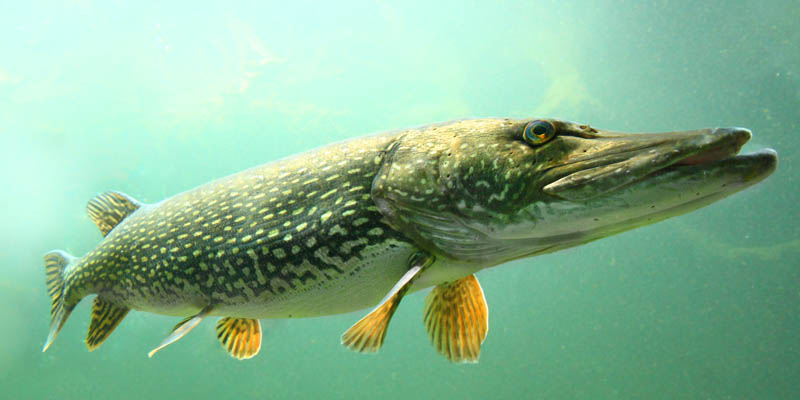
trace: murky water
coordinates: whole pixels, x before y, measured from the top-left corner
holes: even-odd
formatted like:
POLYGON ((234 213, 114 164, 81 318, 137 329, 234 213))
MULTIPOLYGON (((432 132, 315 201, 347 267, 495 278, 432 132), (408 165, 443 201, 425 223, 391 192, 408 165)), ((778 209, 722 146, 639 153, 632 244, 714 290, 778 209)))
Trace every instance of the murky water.
POLYGON ((9 399, 318 398, 606 398, 788 399, 800 397, 800 235, 798 231, 800 84, 800 8, 796 1, 713 1, 439 2, 263 2, 207 5, 195 2, 14 2, 0 5, 0 215, 0 320, 0 397, 9 399), (328 143, 373 132, 459 118, 484 116, 550 116, 622 131, 666 131, 718 126, 745 126, 755 133, 745 150, 774 147, 782 157, 777 172, 764 183, 697 212, 555 254, 519 261, 478 273, 490 307, 490 330, 478 365, 449 365, 430 345, 421 320, 423 293, 407 297, 394 317, 384 348, 375 357, 352 353, 339 345, 339 335, 364 313, 291 321, 264 321, 265 336, 260 356, 242 363, 227 356, 216 341, 209 321, 151 360, 145 356, 178 320, 133 311, 100 349, 89 354, 84 344, 91 302, 83 300, 48 353, 40 353, 50 322, 41 255, 56 247, 81 255, 99 243, 100 234, 84 212, 87 199, 113 188, 149 203, 233 172, 328 143))

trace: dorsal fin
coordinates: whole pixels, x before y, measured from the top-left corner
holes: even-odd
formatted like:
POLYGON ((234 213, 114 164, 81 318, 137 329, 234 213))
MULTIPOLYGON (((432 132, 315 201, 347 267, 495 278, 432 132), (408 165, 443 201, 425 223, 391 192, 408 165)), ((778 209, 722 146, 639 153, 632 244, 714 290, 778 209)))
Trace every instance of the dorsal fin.
POLYGON ((114 191, 109 191, 95 197, 88 202, 87 209, 89 216, 96 224, 104 237, 118 224, 126 217, 132 213, 142 205, 138 201, 122 193, 114 191))

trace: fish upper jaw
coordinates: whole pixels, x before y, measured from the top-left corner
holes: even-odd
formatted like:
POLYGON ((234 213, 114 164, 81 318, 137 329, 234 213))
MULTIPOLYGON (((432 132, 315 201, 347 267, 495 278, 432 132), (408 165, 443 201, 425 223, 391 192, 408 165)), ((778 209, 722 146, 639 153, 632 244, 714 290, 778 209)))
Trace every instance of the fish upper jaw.
POLYGON ((588 142, 598 141, 598 144, 583 144, 583 153, 574 160, 567 159, 564 165, 553 168, 549 174, 557 176, 563 170, 567 170, 565 175, 557 178, 543 187, 544 193, 573 201, 582 201, 604 194, 646 178, 650 174, 674 165, 693 165, 717 161, 736 155, 753 134, 748 130, 743 128, 716 128, 692 131, 658 134, 639 135, 633 134, 613 134, 588 140, 588 142), (586 146, 591 146, 588 155, 582 155, 587 153, 586 146))

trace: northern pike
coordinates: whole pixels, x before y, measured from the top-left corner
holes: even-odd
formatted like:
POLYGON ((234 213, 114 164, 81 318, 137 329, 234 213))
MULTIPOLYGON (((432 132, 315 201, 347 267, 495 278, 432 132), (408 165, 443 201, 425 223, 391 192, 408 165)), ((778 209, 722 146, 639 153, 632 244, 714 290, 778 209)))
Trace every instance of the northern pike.
POLYGON ((488 330, 488 308, 475 272, 514 260, 566 249, 698 209, 766 179, 777 167, 777 153, 770 149, 737 155, 752 133, 744 128, 721 128, 653 134, 630 134, 599 130, 587 125, 552 119, 477 119, 448 122, 365 137, 334 144, 228 176, 153 204, 144 204, 120 192, 106 192, 88 201, 88 213, 104 236, 98 247, 79 259, 57 250, 45 255, 46 285, 52 301, 50 330, 43 351, 51 345, 73 309, 83 297, 95 294, 86 344, 93 351, 106 339, 131 309, 184 318, 149 355, 178 340, 207 317, 218 316, 217 338, 230 355, 241 360, 256 355, 261 347, 261 319, 316 317, 375 307, 342 335, 341 343, 358 352, 375 352, 382 346, 390 319, 404 295, 433 286, 425 301, 423 320, 434 348, 452 362, 476 362, 488 330))

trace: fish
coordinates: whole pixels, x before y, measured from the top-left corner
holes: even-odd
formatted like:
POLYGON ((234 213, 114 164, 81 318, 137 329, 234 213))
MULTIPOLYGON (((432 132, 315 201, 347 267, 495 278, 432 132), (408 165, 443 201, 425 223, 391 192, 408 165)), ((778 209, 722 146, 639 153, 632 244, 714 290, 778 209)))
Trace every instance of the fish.
POLYGON ((51 325, 43 350, 47 351, 78 302, 95 294, 86 344, 91 352, 99 347, 132 309, 182 318, 149 356, 180 339, 207 318, 217 317, 216 336, 225 351, 236 359, 253 358, 262 346, 261 319, 308 318, 371 309, 342 335, 341 344, 357 352, 374 353, 382 347, 391 318, 405 295, 432 287, 424 302, 423 321, 433 348, 450 362, 477 363, 488 329, 488 306, 476 272, 512 261, 566 249, 696 210, 765 180, 777 167, 777 152, 768 148, 745 154, 738 154, 753 134, 745 128, 718 128, 647 134, 606 131, 584 124, 549 118, 484 118, 452 121, 362 137, 322 147, 225 177, 149 205, 117 191, 104 192, 87 202, 88 215, 104 236, 99 245, 79 259, 57 249, 44 255, 47 290, 51 300, 51 325))

